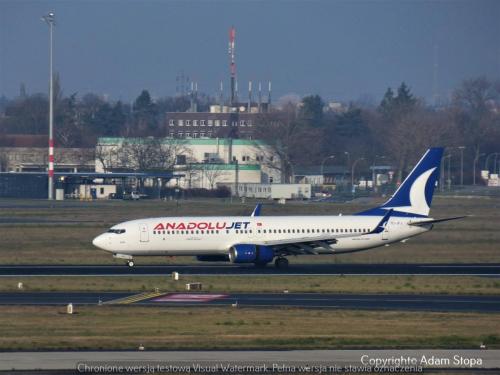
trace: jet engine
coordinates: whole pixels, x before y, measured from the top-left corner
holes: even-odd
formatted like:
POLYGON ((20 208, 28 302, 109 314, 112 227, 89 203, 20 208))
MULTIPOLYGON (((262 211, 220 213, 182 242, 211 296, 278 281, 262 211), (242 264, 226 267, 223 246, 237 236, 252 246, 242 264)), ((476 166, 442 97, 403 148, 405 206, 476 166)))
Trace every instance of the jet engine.
POLYGON ((263 246, 250 244, 238 244, 231 247, 229 251, 229 260, 233 263, 249 263, 264 264, 268 263, 272 261, 275 255, 273 249, 267 246, 263 246))

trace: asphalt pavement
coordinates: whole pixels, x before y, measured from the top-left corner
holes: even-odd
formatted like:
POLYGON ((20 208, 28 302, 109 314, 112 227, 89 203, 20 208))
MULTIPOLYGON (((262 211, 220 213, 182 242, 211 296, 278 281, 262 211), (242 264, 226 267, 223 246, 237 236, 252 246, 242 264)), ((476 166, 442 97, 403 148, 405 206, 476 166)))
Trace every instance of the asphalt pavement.
POLYGON ((500 263, 494 263, 481 264, 477 263, 465 264, 425 264, 421 263, 409 264, 313 264, 293 264, 293 258, 289 268, 284 270, 277 269, 272 265, 263 268, 252 265, 216 264, 159 265, 137 265, 131 268, 125 265, 8 265, 0 266, 0 277, 5 276, 130 276, 134 275, 143 276, 164 276, 176 272, 187 275, 205 276, 232 275, 241 276, 264 275, 406 275, 437 275, 500 276, 500 263))
POLYGON ((75 305, 139 305, 171 307, 176 306, 222 306, 245 307, 289 307, 314 308, 384 310, 433 311, 456 312, 500 312, 500 296, 476 295, 380 294, 344 294, 322 293, 236 293, 232 294, 204 293, 177 293, 145 292, 137 294, 132 293, 102 292, 2 292, 0 296, 0 305, 65 305, 71 303, 75 305))

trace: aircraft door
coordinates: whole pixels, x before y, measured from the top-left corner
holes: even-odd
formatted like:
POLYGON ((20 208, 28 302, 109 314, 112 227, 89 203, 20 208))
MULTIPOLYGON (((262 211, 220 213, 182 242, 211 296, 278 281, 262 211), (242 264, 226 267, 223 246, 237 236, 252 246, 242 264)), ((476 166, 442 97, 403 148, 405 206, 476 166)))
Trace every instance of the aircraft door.
POLYGON ((140 224, 139 223, 140 241, 141 242, 149 242, 149 238, 148 225, 144 223, 140 224))

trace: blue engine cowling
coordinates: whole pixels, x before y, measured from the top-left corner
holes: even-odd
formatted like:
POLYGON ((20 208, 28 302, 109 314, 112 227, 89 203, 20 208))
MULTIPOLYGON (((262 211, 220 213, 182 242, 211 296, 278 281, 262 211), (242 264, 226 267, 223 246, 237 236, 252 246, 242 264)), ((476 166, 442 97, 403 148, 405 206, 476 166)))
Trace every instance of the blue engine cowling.
POLYGON ((268 263, 272 261, 275 255, 273 249, 267 246, 263 246, 250 244, 238 244, 230 248, 229 253, 229 260, 233 263, 253 263, 264 264, 268 263))

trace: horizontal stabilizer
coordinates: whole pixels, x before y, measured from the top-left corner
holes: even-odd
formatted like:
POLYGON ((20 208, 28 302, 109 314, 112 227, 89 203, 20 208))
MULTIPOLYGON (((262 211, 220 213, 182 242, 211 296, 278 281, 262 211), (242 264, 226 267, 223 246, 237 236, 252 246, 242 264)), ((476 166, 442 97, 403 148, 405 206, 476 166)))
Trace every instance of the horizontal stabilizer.
POLYGON ((460 216, 458 217, 453 217, 440 219, 430 220, 421 221, 409 223, 409 225, 416 226, 422 226, 431 225, 437 223, 454 220, 462 219, 468 216, 460 216))

